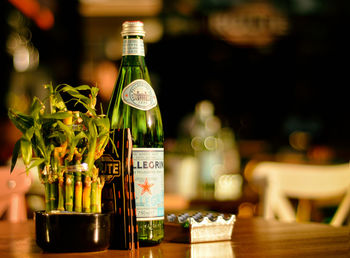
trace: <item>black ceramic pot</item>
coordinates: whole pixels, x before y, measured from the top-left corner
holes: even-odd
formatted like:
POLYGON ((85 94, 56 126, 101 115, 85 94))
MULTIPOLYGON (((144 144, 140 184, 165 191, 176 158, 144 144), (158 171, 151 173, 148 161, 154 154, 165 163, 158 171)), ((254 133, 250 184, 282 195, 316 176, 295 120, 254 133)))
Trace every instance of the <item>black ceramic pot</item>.
POLYGON ((36 211, 34 216, 36 233, 36 242, 39 247, 48 252, 78 252, 101 251, 106 249, 109 247, 110 239, 110 214, 81 213, 69 212, 54 212, 36 211))

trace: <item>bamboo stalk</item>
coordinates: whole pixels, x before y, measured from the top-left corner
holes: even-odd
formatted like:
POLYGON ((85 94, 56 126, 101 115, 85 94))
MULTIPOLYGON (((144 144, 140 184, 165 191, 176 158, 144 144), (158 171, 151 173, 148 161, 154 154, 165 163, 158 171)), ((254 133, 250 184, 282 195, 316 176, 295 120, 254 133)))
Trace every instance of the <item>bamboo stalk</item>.
POLYGON ((50 200, 49 198, 50 206, 50 210, 56 210, 57 208, 57 180, 54 181, 49 183, 50 193, 50 200))
POLYGON ((64 177, 62 173, 58 179, 58 210, 63 211, 65 210, 64 192, 64 177))
POLYGON ((79 212, 83 211, 82 210, 82 175, 80 171, 78 172, 77 170, 75 178, 75 197, 74 204, 75 202, 74 211, 79 212))
POLYGON ((66 175, 66 179, 65 190, 66 188, 65 197, 65 207, 66 211, 73 211, 74 193, 74 177, 73 173, 69 172, 67 172, 66 175))
POLYGON ((83 197, 83 212, 90 212, 91 196, 91 177, 87 175, 86 174, 84 182, 83 197))
POLYGON ((45 208, 47 212, 50 211, 51 211, 50 193, 50 183, 47 182, 47 180, 44 184, 45 188, 45 208))
MULTIPOLYGON (((74 211, 78 212, 82 212, 82 194, 83 188, 82 179, 82 175, 81 168, 78 168, 76 172, 75 170, 75 188, 74 211)), ((74 151, 74 158, 76 162, 76 165, 79 166, 81 165, 82 154, 79 152, 77 148, 75 148, 74 151)))
POLYGON ((97 188, 97 180, 95 179, 94 178, 91 184, 91 212, 96 213, 98 209, 97 206, 98 205, 97 200, 98 189, 97 188))
POLYGON ((100 213, 102 212, 101 208, 102 200, 102 190, 104 186, 104 182, 105 182, 103 175, 102 177, 98 177, 98 185, 97 204, 98 202, 97 208, 97 212, 100 213))
POLYGON ((40 171, 42 183, 44 184, 45 192, 45 210, 48 212, 52 210, 50 200, 50 188, 49 177, 50 165, 46 164, 44 168, 40 171))
POLYGON ((47 176, 47 180, 49 183, 50 192, 49 196, 50 206, 50 210, 57 210, 58 206, 58 175, 57 171, 59 166, 58 161, 58 160, 55 155, 50 157, 51 161, 50 165, 46 167, 47 176))
POLYGON ((98 175, 98 168, 94 167, 93 168, 92 170, 93 176, 91 188, 91 212, 95 213, 95 211, 96 213, 98 209, 97 205, 98 207, 98 181, 97 183, 98 175))

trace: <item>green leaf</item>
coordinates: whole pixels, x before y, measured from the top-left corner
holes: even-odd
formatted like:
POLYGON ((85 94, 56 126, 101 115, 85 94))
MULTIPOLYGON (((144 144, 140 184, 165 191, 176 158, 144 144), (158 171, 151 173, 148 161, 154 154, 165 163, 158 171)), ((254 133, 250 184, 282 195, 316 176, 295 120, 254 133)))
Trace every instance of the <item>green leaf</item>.
POLYGON ((71 95, 71 96, 76 98, 80 100, 85 102, 86 104, 89 100, 90 102, 90 99, 84 95, 78 92, 69 90, 69 91, 66 92, 71 95))
POLYGON ((40 165, 45 162, 45 159, 41 158, 40 159, 36 159, 35 161, 31 163, 30 167, 27 168, 27 170, 29 170, 40 165))
POLYGON ((21 152, 23 161, 26 166, 28 166, 30 164, 32 157, 32 143, 26 139, 22 137, 21 140, 21 152))
POLYGON ((89 98, 81 94, 76 88, 66 84, 61 84, 64 85, 60 90, 57 91, 60 92, 65 92, 69 94, 74 97, 78 98, 79 99, 89 99, 89 98))
POLYGON ((98 136, 98 138, 103 138, 107 136, 109 136, 109 132, 101 132, 98 136))
POLYGON ((87 138, 87 135, 82 131, 80 132, 76 135, 74 136, 73 141, 75 142, 79 142, 81 139, 86 138, 87 138))
POLYGON ((60 129, 63 130, 64 134, 64 138, 62 137, 60 137, 60 143, 62 143, 67 140, 69 144, 71 143, 72 139, 73 135, 74 137, 74 132, 72 126, 68 126, 61 122, 62 121, 57 121, 57 124, 60 129))
POLYGON ((90 119, 88 123, 88 137, 89 141, 88 152, 87 156, 85 160, 85 163, 87 163, 89 168, 89 172, 91 172, 94 164, 95 160, 94 161, 96 147, 97 139, 97 129, 95 124, 94 124, 92 119, 90 119))
POLYGON ((109 143, 111 143, 112 147, 112 148, 114 152, 118 159, 119 157, 118 153, 117 148, 112 138, 109 136, 108 139, 109 139, 109 143))
POLYGON ((34 131, 35 138, 35 142, 34 146, 36 150, 38 150, 43 158, 47 159, 48 157, 48 156, 45 145, 44 137, 39 129, 34 131))
POLYGON ((14 109, 9 109, 8 111, 8 115, 13 124, 23 133, 25 133, 29 128, 33 126, 34 122, 32 117, 24 114, 20 112, 16 111, 12 110, 14 109))
POLYGON ((84 139, 82 138, 87 138, 86 134, 82 131, 80 132, 76 135, 72 137, 72 140, 70 144, 69 149, 68 159, 71 160, 73 158, 76 146, 79 144, 80 140, 84 139))
POLYGON ((88 123, 88 126, 89 138, 96 138, 97 140, 98 133, 96 124, 94 123, 94 119, 90 119, 88 123))
POLYGON ((57 112, 55 113, 42 115, 41 117, 44 119, 64 119, 72 116, 72 113, 66 112, 57 112))
POLYGON ((30 112, 31 116, 35 119, 38 119, 40 110, 43 108, 44 108, 44 106, 40 100, 36 97, 34 97, 33 100, 32 104, 30 108, 30 112))
POLYGON ((26 140, 30 142, 33 136, 35 130, 34 126, 32 127, 27 130, 26 131, 23 135, 23 136, 26 140))
POLYGON ((84 105, 87 110, 94 116, 96 116, 96 111, 87 105, 84 105))
POLYGON ((70 91, 68 90, 79 92, 75 89, 76 88, 67 84, 59 84, 58 86, 57 84, 56 91, 59 92, 64 91, 62 92, 70 91), (60 88, 62 89, 59 89, 60 88))
POLYGON ((57 121, 57 123, 58 127, 64 131, 67 135, 71 135, 73 132, 72 126, 65 125, 63 122, 59 121, 57 121))
POLYGON ((49 92, 49 97, 48 95, 50 108, 49 112, 51 113, 55 113, 58 109, 59 111, 63 111, 67 110, 66 106, 61 96, 57 91, 58 85, 54 90, 54 88, 52 83, 44 85, 44 86, 49 92))
POLYGON ((53 95, 53 105, 56 109, 61 110, 67 110, 66 106, 60 94, 58 93, 57 93, 53 95))
POLYGON ((74 88, 79 91, 82 90, 90 90, 91 92, 91 87, 88 85, 81 85, 74 88))
POLYGON ((55 139, 58 143, 60 145, 64 143, 64 142, 68 140, 69 142, 71 138, 67 137, 67 134, 63 132, 57 131, 55 131, 47 138, 51 139, 55 139))
POLYGON ((95 87, 92 87, 94 88, 91 88, 91 95, 94 100, 97 96, 99 91, 99 88, 95 87))
POLYGON ((11 163, 11 168, 10 172, 12 173, 17 161, 20 150, 21 144, 21 140, 18 140, 15 144, 13 151, 11 163))
POLYGON ((95 122, 98 128, 99 132, 109 132, 110 127, 110 123, 108 118, 104 117, 106 118, 101 118, 95 119, 95 122))
POLYGON ((100 150, 105 148, 107 145, 109 141, 109 133, 107 133, 101 136, 99 136, 99 139, 101 143, 100 150))

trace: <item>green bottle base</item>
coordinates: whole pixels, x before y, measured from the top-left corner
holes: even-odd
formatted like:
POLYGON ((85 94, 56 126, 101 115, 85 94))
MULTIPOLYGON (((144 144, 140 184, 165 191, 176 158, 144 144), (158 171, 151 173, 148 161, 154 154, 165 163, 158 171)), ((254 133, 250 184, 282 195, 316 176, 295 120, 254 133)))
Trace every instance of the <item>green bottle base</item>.
POLYGON ((141 247, 144 246, 151 246, 159 244, 163 241, 164 237, 164 221, 162 220, 156 220, 152 221, 138 221, 138 234, 139 244, 141 247))
POLYGON ((161 243, 163 239, 161 239, 157 241, 140 240, 139 239, 139 243, 140 247, 144 247, 157 245, 161 243))

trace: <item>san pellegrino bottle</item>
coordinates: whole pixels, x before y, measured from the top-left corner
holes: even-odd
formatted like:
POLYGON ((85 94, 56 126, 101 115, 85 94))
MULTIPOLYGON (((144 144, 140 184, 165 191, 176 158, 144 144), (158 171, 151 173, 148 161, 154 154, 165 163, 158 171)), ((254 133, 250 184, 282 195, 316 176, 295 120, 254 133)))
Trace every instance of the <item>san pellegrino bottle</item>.
POLYGON ((161 115, 155 93, 152 87, 148 70, 145 61, 144 45, 143 38, 145 34, 142 21, 127 21, 122 24, 123 50, 123 55, 118 77, 115 86, 109 105, 107 113, 111 124, 111 129, 121 129, 130 128, 132 133, 133 147, 133 166, 135 178, 135 191, 136 209, 139 241, 141 246, 152 245, 160 243, 164 236, 164 154, 163 143, 164 139, 161 115))

